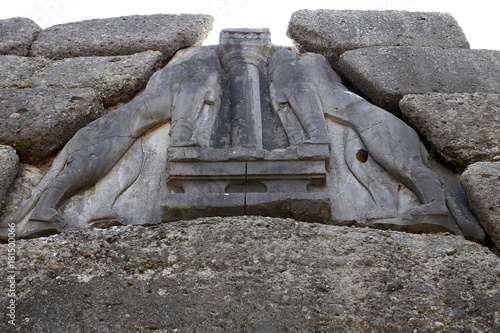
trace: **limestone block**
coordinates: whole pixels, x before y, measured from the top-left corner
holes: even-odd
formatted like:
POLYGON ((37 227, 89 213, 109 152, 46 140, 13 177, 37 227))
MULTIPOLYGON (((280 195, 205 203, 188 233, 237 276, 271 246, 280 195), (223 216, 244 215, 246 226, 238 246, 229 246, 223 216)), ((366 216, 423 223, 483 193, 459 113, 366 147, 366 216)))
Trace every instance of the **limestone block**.
POLYGON ((334 69, 338 71, 338 61, 341 54, 348 50, 376 46, 436 46, 444 48, 469 48, 469 44, 462 30, 456 21, 450 14, 433 12, 381 11, 335 10, 300 10, 293 14, 289 23, 287 34, 299 47, 303 51, 321 53, 327 58, 334 69))
POLYGON ((70 58, 57 61, 48 62, 45 67, 36 72, 32 79, 32 87, 80 88, 92 88, 98 91, 101 95, 105 107, 113 105, 119 102, 127 101, 137 93, 141 88, 145 86, 152 74, 161 67, 162 55, 159 51, 148 51, 126 56, 100 57, 84 57, 70 58))
POLYGON ((374 47, 355 50, 345 52, 340 58, 339 64, 342 72, 355 87, 369 98, 373 103, 394 113, 399 113, 398 102, 405 94, 419 94, 432 92, 447 93, 468 93, 481 92, 500 93, 500 51, 487 50, 451 49, 444 49, 436 47, 408 47, 374 47))
POLYGON ((162 54, 157 51, 145 51, 145 52, 124 56, 100 57, 81 57, 52 61, 39 57, 21 57, 10 55, 0 56, 0 88, 93 88, 100 93, 105 106, 110 106, 120 102, 126 102, 145 86, 152 74, 160 68, 162 60, 162 54))
POLYGON ((500 95, 483 93, 463 94, 449 94, 431 93, 420 95, 407 95, 400 101, 400 107, 403 117, 421 134, 431 141, 443 157, 458 168, 463 169, 469 165, 481 161, 500 161, 500 95))
POLYGON ((478 162, 468 167, 461 176, 460 181, 468 196, 471 207, 486 231, 490 235, 496 246, 500 248, 500 162, 478 162))
POLYGON ((103 107, 99 94, 91 89, 73 89, 46 88, 42 89, 0 89, 0 143, 14 147, 23 162, 37 163, 61 147, 83 126, 102 115, 103 107))
POLYGON ((27 56, 29 52, 30 47, 38 35, 42 30, 39 25, 30 19, 26 18, 17 17, 3 20, 0 20, 0 55, 9 54, 21 56, 27 56))
POLYGON ((32 83, 31 78, 36 72, 44 67, 49 61, 49 60, 39 57, 22 57, 14 55, 0 55, 0 88, 32 88, 32 83))
POLYGON ((42 31, 29 52, 33 56, 42 56, 54 59, 60 59, 69 57, 126 55, 151 50, 156 50, 162 52, 164 59, 168 59, 178 50, 185 47, 201 44, 212 28, 213 18, 207 15, 196 15, 192 14, 172 15, 157 14, 143 16, 139 15, 113 18, 89 20, 52 26, 42 31))
POLYGON ((0 145, 0 209, 3 204, 3 199, 8 189, 14 180, 17 174, 19 166, 19 158, 15 151, 12 147, 8 146, 0 145))
MULTIPOLYGON (((50 237, 16 242, 20 255, 16 260, 18 311, 30 319, 15 322, 21 331, 142 331, 145 326, 167 332, 173 328, 187 332, 202 327, 204 331, 247 331, 265 332, 292 331, 363 332, 368 331, 387 332, 492 332, 500 328, 494 318, 498 315, 500 292, 500 259, 483 246, 452 235, 417 235, 390 231, 332 226, 298 222, 293 220, 257 217, 232 217, 228 218, 206 218, 161 224, 152 228, 136 226, 81 230, 50 237)), ((6 305, 8 293, 0 293, 0 301, 6 305)), ((3 319, 0 329, 5 332, 9 324, 3 319)), ((0 245, 0 250, 5 253, 8 245, 0 245)))

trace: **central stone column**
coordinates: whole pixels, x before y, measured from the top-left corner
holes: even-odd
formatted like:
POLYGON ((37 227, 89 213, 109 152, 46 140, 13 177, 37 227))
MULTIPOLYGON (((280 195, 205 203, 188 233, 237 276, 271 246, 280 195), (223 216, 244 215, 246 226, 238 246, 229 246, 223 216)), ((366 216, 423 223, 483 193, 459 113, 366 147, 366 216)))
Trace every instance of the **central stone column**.
POLYGON ((220 54, 223 67, 229 75, 230 95, 230 107, 232 111, 232 126, 231 135, 233 148, 242 147, 256 149, 262 149, 261 87, 260 86, 261 74, 266 67, 271 53, 270 29, 226 29, 220 33, 220 54))

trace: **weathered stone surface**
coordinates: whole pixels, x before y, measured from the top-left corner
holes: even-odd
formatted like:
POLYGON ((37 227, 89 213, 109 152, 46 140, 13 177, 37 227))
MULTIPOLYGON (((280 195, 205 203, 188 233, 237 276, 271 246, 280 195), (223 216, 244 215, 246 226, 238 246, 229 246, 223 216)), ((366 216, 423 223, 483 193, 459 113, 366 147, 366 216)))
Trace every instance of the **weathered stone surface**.
POLYGON ((80 88, 92 88, 98 91, 101 95, 105 106, 113 105, 119 102, 127 101, 145 86, 152 74, 160 68, 162 60, 162 54, 157 51, 148 51, 126 56, 102 57, 81 57, 65 59, 57 61, 49 62, 32 77, 32 87, 80 88))
POLYGON ((479 92, 500 93, 500 51, 485 50, 451 49, 445 49, 434 47, 374 47, 349 51, 345 52, 340 58, 339 64, 342 72, 354 85, 374 103, 394 113, 399 113, 398 104, 400 99, 407 94, 419 94, 432 92, 447 93, 470 93, 479 92))
MULTIPOLYGON (((500 314, 500 259, 483 247, 457 236, 423 235, 302 223, 287 219, 243 217, 239 218, 209 218, 165 224, 151 228, 136 226, 119 228, 84 230, 47 238, 17 241, 16 274, 16 322, 18 330, 34 332, 59 331, 135 331, 139 332, 174 331, 190 332, 201 328, 205 331, 248 331, 267 332, 290 331, 366 332, 491 332, 500 329, 496 320, 500 314)), ((7 301, 7 293, 1 293, 2 305, 7 301)), ((4 332, 8 325, 4 319, 0 325, 4 332)), ((8 246, 0 245, 4 254, 8 246)))
POLYGON ((449 94, 431 93, 420 95, 407 95, 400 102, 400 108, 404 119, 408 121, 418 132, 426 136, 430 140, 445 159, 460 169, 479 161, 500 161, 500 95, 483 93, 465 94, 449 94))
POLYGON ((37 163, 47 156, 63 146, 79 129, 100 116, 103 111, 101 99, 98 93, 91 89, 73 89, 46 88, 42 89, 0 89, 0 143, 14 147, 23 162, 37 163))
POLYGON ((17 210, 21 203, 29 198, 33 190, 40 182, 50 167, 50 158, 49 161, 40 166, 37 166, 24 163, 19 163, 19 166, 16 178, 12 183, 5 195, 3 199, 3 204, 0 210, 0 220, 4 216, 12 213, 17 210))
POLYGON ((168 59, 178 50, 182 48, 201 44, 212 28, 213 18, 207 15, 196 15, 192 14, 174 15, 157 14, 145 16, 131 16, 103 19, 96 19, 57 25, 48 28, 41 32, 39 36, 32 46, 30 54, 34 56, 42 56, 55 59, 83 56, 102 56, 125 55, 142 52, 148 50, 156 50, 163 53, 164 59, 168 59))
POLYGON ((479 162, 469 166, 461 176, 460 182, 468 196, 471 207, 486 231, 492 238, 497 247, 500 248, 500 162, 479 162))
POLYGON ((313 52, 323 54, 334 68, 338 71, 338 61, 341 54, 348 50, 376 46, 435 46, 445 48, 469 48, 469 44, 462 30, 456 21, 450 14, 432 12, 382 11, 330 10, 300 10, 293 14, 289 23, 287 34, 297 45, 302 51, 313 52))
POLYGON ((8 146, 0 145, 0 209, 3 205, 3 199, 8 189, 14 180, 17 174, 19 166, 19 158, 15 151, 12 147, 8 146))
POLYGON ((162 60, 162 54, 157 51, 148 51, 131 55, 107 57, 81 57, 52 61, 39 57, 0 56, 0 88, 45 88, 49 87, 60 88, 93 88, 100 93, 105 106, 110 106, 123 101, 127 101, 145 86, 152 74, 160 68, 162 60))
POLYGON ((26 18, 17 17, 3 20, 0 20, 0 55, 9 54, 23 56, 27 56, 29 52, 30 47, 38 35, 42 30, 39 25, 30 19, 26 18))
POLYGON ((214 47, 193 47, 178 52, 165 68, 155 73, 142 94, 118 110, 98 119, 76 133, 55 160, 51 168, 28 201, 1 221, 0 238, 5 238, 7 225, 16 222, 19 238, 104 225, 155 223, 210 216, 261 215, 327 223, 377 227, 416 232, 446 231, 481 241, 485 233, 473 217, 455 185, 439 176, 427 166, 428 156, 416 132, 403 121, 348 90, 321 54, 298 54, 294 48, 271 48, 268 29, 232 29, 222 31, 219 55, 214 47))
POLYGON ((31 78, 35 73, 37 71, 43 68, 49 61, 40 57, 23 57, 12 55, 4 55, 0 57, 0 88, 32 88, 32 83, 31 78))

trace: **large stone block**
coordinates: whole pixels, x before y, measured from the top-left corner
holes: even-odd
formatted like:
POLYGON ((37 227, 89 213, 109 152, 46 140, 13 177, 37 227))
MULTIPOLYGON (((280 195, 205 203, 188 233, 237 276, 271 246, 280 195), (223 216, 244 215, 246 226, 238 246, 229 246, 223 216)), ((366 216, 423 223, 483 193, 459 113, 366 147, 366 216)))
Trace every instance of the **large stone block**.
POLYGON ((478 162, 468 167, 461 176, 460 181, 468 196, 471 207, 486 231, 491 237, 496 246, 500 248, 500 162, 478 162))
MULTIPOLYGON (((82 230, 42 239, 18 240, 16 249, 23 255, 16 257, 16 315, 21 314, 16 323, 19 330, 27 332, 130 331, 169 331, 175 328, 179 331, 190 332, 194 330, 238 332, 243 331, 268 332, 292 331, 359 332, 494 332, 500 328, 496 319, 500 305, 500 259, 481 245, 450 235, 418 235, 396 232, 302 223, 293 220, 255 217, 207 218, 192 221, 173 222, 149 228, 137 226, 82 230)), ((7 291, 0 294, 2 305, 9 301, 7 291)), ((5 332, 9 324, 3 319, 0 329, 5 332)), ((8 245, 0 245, 0 250, 6 253, 8 245)))
POLYGON ((102 115, 103 107, 99 93, 91 89, 73 89, 46 88, 42 89, 0 89, 0 143, 14 147, 23 162, 37 163, 61 147, 82 127, 102 115))
POLYGON ((32 83, 31 78, 36 72, 44 67, 48 62, 50 61, 41 57, 22 57, 14 55, 2 55, 0 58, 0 88, 32 88, 32 83))
POLYGON ((17 17, 3 20, 0 20, 0 55, 9 54, 21 56, 27 56, 30 48, 35 39, 42 30, 39 25, 30 19, 17 17))
POLYGON ((120 102, 126 102, 145 86, 152 74, 160 68, 162 61, 162 54, 157 51, 145 51, 145 52, 124 56, 100 57, 79 57, 54 61, 48 60, 41 57, 21 57, 9 55, 0 57, 0 88, 45 88, 49 87, 60 88, 93 88, 100 93, 105 106, 110 106, 120 102))
POLYGON ((162 61, 162 54, 157 51, 148 51, 126 56, 100 57, 83 57, 71 58, 49 62, 32 77, 32 87, 82 88, 92 88, 98 91, 101 95, 105 107, 113 105, 119 102, 123 102, 127 101, 137 93, 140 89, 146 85, 151 75, 160 68, 162 61))
POLYGON ((433 93, 420 95, 407 95, 400 101, 400 108, 403 116, 409 123, 434 144, 440 154, 448 161, 460 169, 479 161, 500 161, 500 95, 483 93, 465 94, 448 94, 433 93))
POLYGON ((3 204, 3 199, 8 189, 14 180, 18 171, 19 167, 19 158, 15 151, 12 147, 8 146, 0 145, 0 209, 3 204))
POLYGON ((356 88, 368 97, 373 103, 394 113, 399 114, 399 101, 404 95, 434 92, 447 93, 468 93, 481 92, 500 93, 500 51, 459 49, 444 49, 436 47, 374 47, 349 51, 345 52, 340 58, 339 64, 342 72, 356 88))
POLYGON ((178 50, 185 47, 201 44, 212 28, 213 18, 207 15, 196 15, 192 14, 174 15, 157 14, 145 16, 130 16, 113 18, 88 20, 79 22, 56 25, 42 31, 29 52, 33 56, 42 56, 55 59, 60 59, 69 57, 126 55, 151 50, 156 50, 163 53, 164 59, 168 59, 178 50))
POLYGON ((293 14, 289 23, 287 34, 303 51, 312 52, 323 54, 334 68, 338 71, 338 61, 341 54, 348 50, 376 46, 435 46, 445 48, 469 48, 469 44, 462 30, 456 21, 450 14, 431 12, 383 11, 329 10, 300 10, 293 14))

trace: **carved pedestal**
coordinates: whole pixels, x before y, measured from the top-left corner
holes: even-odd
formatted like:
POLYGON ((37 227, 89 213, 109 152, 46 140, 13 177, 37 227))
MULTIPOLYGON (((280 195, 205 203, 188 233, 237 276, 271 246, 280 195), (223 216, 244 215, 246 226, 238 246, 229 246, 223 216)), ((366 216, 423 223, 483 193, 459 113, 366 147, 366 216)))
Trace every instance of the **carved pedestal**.
POLYGON ((170 148, 167 188, 168 193, 163 202, 163 220, 168 221, 206 216, 257 215, 279 217, 292 217, 299 220, 314 221, 330 219, 330 201, 326 181, 327 171, 325 161, 328 157, 328 146, 316 146, 317 155, 300 155, 300 149, 292 149, 277 151, 257 150, 251 155, 231 154, 231 150, 222 150, 214 149, 208 152, 193 148, 170 148))

